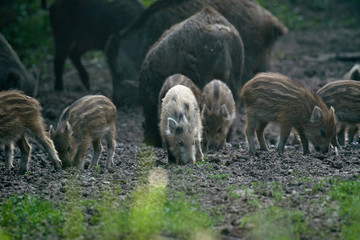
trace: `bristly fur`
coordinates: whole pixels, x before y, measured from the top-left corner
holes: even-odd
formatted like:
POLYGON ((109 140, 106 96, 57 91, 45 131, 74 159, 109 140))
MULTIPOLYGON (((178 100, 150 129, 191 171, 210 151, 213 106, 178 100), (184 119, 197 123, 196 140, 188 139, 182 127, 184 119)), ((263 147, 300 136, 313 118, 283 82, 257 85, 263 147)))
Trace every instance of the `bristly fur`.
POLYGON ((9 91, 4 91, 0 92, 0 145, 5 144, 6 160, 5 166, 8 170, 12 167, 13 151, 13 144, 16 143, 21 152, 21 161, 20 174, 24 174, 28 169, 29 161, 31 153, 31 147, 28 142, 28 137, 31 137, 35 139, 44 147, 56 168, 61 168, 61 162, 51 140, 48 136, 45 130, 45 125, 41 113, 41 106, 37 100, 22 93, 22 92, 15 90, 11 90, 9 91))
POLYGON ((329 109, 321 98, 309 89, 295 82, 283 75, 276 73, 260 73, 244 85, 241 91, 245 106, 246 122, 246 134, 250 153, 255 153, 254 138, 254 131, 256 130, 260 145, 261 150, 268 150, 263 136, 263 132, 268 122, 274 121, 280 124, 281 131, 280 136, 280 140, 277 150, 282 154, 287 139, 292 128, 297 130, 302 142, 304 153, 309 153, 308 140, 319 150, 323 152, 327 152, 329 148, 330 142, 335 132, 335 127, 336 121, 333 108, 329 109))
MULTIPOLYGON (((317 92, 324 101, 328 107, 332 106, 335 110, 336 116, 338 123, 338 132, 337 137, 339 144, 344 145, 345 143, 345 132, 346 128, 349 128, 348 135, 348 142, 351 143, 357 131, 357 126, 360 122, 360 82, 352 80, 340 80, 338 81, 334 81, 327 84, 317 91, 317 92)), ((334 139, 333 142, 337 142, 334 139)))
POLYGON ((159 128, 164 147, 167 147, 168 151, 168 158, 170 163, 174 157, 177 163, 186 164, 190 162, 195 163, 196 159, 202 161, 203 155, 201 148, 202 124, 201 126, 200 111, 197 102, 193 93, 188 87, 181 85, 177 85, 168 90, 162 102, 161 113, 159 128), (173 101, 175 96, 176 101, 173 101))

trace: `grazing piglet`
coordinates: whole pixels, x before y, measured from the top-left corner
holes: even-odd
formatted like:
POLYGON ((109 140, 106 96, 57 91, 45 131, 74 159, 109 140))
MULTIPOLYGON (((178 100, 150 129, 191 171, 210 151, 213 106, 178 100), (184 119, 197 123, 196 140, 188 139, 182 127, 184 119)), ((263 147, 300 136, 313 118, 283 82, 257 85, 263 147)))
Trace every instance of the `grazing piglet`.
POLYGON ((108 170, 112 171, 113 160, 116 142, 115 143, 116 126, 115 128, 116 112, 116 108, 112 102, 107 97, 100 95, 89 95, 79 99, 71 105, 66 108, 63 112, 58 123, 56 130, 50 125, 50 135, 54 142, 55 146, 59 153, 60 157, 63 161, 63 167, 76 166, 81 169, 83 169, 84 163, 84 157, 90 143, 92 143, 94 150, 94 155, 90 167, 97 165, 102 149, 101 140, 104 135, 107 142, 107 161, 106 166, 108 170))
POLYGON ((264 137, 263 132, 268 122, 274 121, 280 124, 280 141, 276 149, 279 153, 283 153, 286 142, 292 128, 296 129, 301 139, 304 154, 309 153, 308 140, 314 145, 316 150, 324 153, 328 152, 330 142, 335 133, 335 128, 336 120, 333 107, 329 109, 320 97, 309 89, 295 82, 283 75, 276 73, 260 73, 244 85, 241 92, 244 101, 246 118, 246 135, 249 148, 249 153, 255 154, 254 133, 255 129, 259 141, 261 150, 268 150, 264 137))
POLYGON ((24 174, 28 169, 31 152, 31 147, 28 142, 27 137, 33 137, 42 145, 49 155, 56 169, 61 168, 61 162, 51 140, 47 135, 44 122, 41 115, 41 106, 37 100, 28 96, 17 90, 12 90, 10 91, 4 91, 0 92, 0 145, 5 145, 5 166, 8 170, 13 166, 12 162, 13 158, 13 144, 16 143, 21 152, 21 161, 20 174, 24 174))
POLYGON ((160 130, 161 137, 163 142, 163 146, 167 148, 168 154, 168 161, 171 162, 186 164, 190 162, 195 163, 196 159, 202 161, 203 159, 203 154, 201 148, 202 124, 201 126, 200 111, 195 96, 189 88, 181 85, 176 85, 167 92, 163 100, 161 109, 160 130))
MULTIPOLYGON (((337 134, 337 139, 339 144, 344 145, 345 143, 345 130, 347 126, 349 127, 348 136, 348 142, 351 143, 357 131, 357 126, 356 124, 360 123, 360 82, 352 80, 341 80, 337 81, 334 81, 327 84, 317 91, 317 94, 321 96, 326 105, 334 107, 336 113, 336 117, 338 122, 340 126, 340 130, 337 134)), ((337 142, 334 136, 333 143, 337 142)))
POLYGON ((194 95, 198 103, 198 105, 201 110, 201 90, 194 84, 192 80, 185 76, 181 74, 176 74, 169 76, 165 81, 160 91, 158 101, 158 116, 160 116, 161 112, 161 102, 162 100, 165 96, 168 91, 168 90, 177 85, 182 85, 187 87, 190 88, 194 95))
POLYGON ((235 102, 231 91, 226 84, 221 81, 217 80, 213 80, 205 86, 202 93, 202 97, 203 107, 201 113, 201 117, 204 128, 204 134, 207 148, 224 149, 226 148, 226 139, 230 130, 236 115, 235 102))

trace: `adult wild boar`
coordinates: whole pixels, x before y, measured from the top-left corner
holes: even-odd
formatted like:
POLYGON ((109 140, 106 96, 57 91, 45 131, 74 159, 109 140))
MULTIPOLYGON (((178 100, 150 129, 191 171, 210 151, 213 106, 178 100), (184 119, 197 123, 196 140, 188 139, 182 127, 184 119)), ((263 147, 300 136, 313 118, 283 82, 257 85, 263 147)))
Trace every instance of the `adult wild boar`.
POLYGON ((4 36, 0 32, 0 90, 17 89, 22 90, 25 94, 34 97, 37 95, 38 79, 29 74, 20 60, 18 56, 11 46, 7 41, 4 36))
POLYGON ((124 90, 124 80, 137 80, 140 67, 145 56, 150 47, 157 41, 164 31, 168 29, 173 25, 186 19, 198 12, 206 6, 211 6, 226 18, 239 32, 243 39, 245 52, 245 68, 243 82, 248 81, 255 73, 266 70, 268 66, 271 53, 274 45, 278 37, 287 33, 287 28, 275 17, 268 11, 252 0, 158 0, 147 9, 135 23, 120 33, 115 34, 110 37, 106 50, 107 60, 111 71, 113 82, 113 100, 116 105, 123 105, 129 91, 124 90))
POLYGON ((242 74, 243 60, 243 46, 241 38, 236 29, 221 15, 211 7, 206 7, 201 11, 184 21, 175 25, 169 30, 164 33, 157 43, 152 46, 144 60, 140 72, 139 80, 140 98, 143 108, 145 120, 144 126, 144 135, 146 144, 160 146, 160 138, 157 128, 158 117, 156 113, 158 108, 158 96, 163 83, 168 76, 179 73, 189 77, 200 89, 213 79, 221 79, 228 84, 236 100, 242 74))
MULTIPOLYGON (((49 7, 51 26, 53 31, 55 46, 55 57, 54 61, 55 81, 55 90, 63 90, 63 81, 62 77, 63 73, 65 60, 68 56, 78 71, 81 80, 84 86, 88 89, 90 88, 89 77, 87 72, 81 62, 81 56, 87 51, 93 49, 103 50, 110 34, 114 33, 123 29, 132 23, 145 9, 142 3, 138 0, 115 0, 111 1, 105 0, 55 0, 53 4, 49 7)), ((46 1, 42 0, 42 6, 46 8, 46 1)))

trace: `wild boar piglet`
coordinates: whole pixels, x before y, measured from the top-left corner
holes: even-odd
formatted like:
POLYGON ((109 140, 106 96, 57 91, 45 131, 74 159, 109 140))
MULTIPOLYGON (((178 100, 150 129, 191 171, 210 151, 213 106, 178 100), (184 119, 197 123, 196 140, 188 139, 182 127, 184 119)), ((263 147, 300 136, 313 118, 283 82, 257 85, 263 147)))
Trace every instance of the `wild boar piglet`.
POLYGON ((28 96, 17 90, 12 90, 10 91, 4 91, 0 92, 0 145, 5 145, 5 168, 10 169, 13 165, 13 144, 16 143, 21 152, 21 161, 20 174, 24 174, 28 170, 31 151, 31 147, 28 142, 28 137, 32 137, 43 146, 57 169, 61 168, 62 163, 54 147, 52 140, 48 137, 43 119, 41 115, 41 106, 37 100, 28 96))
POLYGON ((203 154, 201 148, 202 124, 201 126, 200 111, 195 96, 189 88, 181 85, 176 85, 167 92, 162 102, 160 122, 160 133, 164 147, 167 148, 168 154, 168 161, 177 163, 186 164, 190 162, 195 163, 196 160, 203 161, 203 154))
POLYGON ((202 97, 203 107, 201 112, 201 116, 204 129, 204 138, 206 143, 206 147, 209 148, 222 149, 226 148, 226 140, 231 130, 232 125, 236 115, 235 102, 231 91, 226 84, 219 80, 213 80, 205 86, 202 92, 202 97))
POLYGON ((55 130, 53 126, 50 126, 50 135, 54 142, 56 148, 59 153, 60 157, 63 161, 63 167, 75 166, 81 169, 84 167, 84 157, 90 143, 93 145, 94 153, 92 160, 90 164, 90 168, 97 165, 102 151, 101 139, 105 137, 107 144, 107 159, 106 166, 108 170, 113 171, 112 167, 116 144, 115 140, 116 130, 115 124, 116 118, 116 107, 107 97, 100 95, 89 95, 79 99, 65 109, 62 114, 55 130))
POLYGON ((275 73, 260 73, 244 85, 241 92, 245 107, 246 121, 246 127, 245 131, 247 140, 249 147, 249 153, 255 154, 254 133, 256 131, 261 150, 268 150, 263 133, 267 124, 272 121, 277 122, 280 126, 280 140, 276 149, 279 153, 283 153, 285 145, 292 128, 296 129, 300 137, 304 154, 309 153, 309 141, 313 144, 316 150, 324 153, 328 152, 331 140, 335 133, 335 128, 336 120, 334 110, 331 106, 329 109, 320 97, 309 89, 301 85, 281 74, 275 73))
POLYGON ((360 123, 360 82, 352 80, 340 80, 338 81, 334 81, 327 84, 317 91, 317 92, 326 104, 328 106, 334 107, 338 124, 337 125, 337 129, 339 130, 336 135, 333 139, 333 144, 345 145, 345 130, 348 129, 348 142, 351 143, 358 129, 356 125, 360 123))

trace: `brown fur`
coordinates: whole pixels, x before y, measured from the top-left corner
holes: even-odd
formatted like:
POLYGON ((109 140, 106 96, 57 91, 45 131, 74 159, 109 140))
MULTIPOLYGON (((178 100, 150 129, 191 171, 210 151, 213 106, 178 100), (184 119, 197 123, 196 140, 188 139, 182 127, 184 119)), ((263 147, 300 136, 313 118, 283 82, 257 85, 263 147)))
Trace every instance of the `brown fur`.
POLYGON ((170 76, 165 80, 165 81, 160 91, 158 101, 158 116, 160 116, 161 112, 161 106, 162 100, 165 96, 168 90, 174 86, 178 85, 182 85, 187 87, 190 88, 194 95, 201 110, 202 105, 201 102, 201 91, 192 81, 192 80, 185 76, 181 74, 175 74, 170 76))
POLYGON ((203 107, 201 113, 202 122, 204 127, 204 136, 206 143, 206 148, 225 149, 226 147, 226 139, 230 130, 236 115, 235 102, 231 90, 227 86, 227 85, 219 80, 213 80, 205 86, 202 93, 202 97, 203 107))
POLYGON ((178 73, 180 73, 190 78, 199 88, 203 88, 211 79, 221 79, 226 82, 233 93, 234 98, 237 99, 240 86, 240 82, 242 74, 244 54, 242 41, 236 29, 222 16, 211 7, 206 7, 201 11, 184 21, 174 26, 169 30, 164 33, 157 43, 152 46, 143 62, 140 73, 139 85, 140 89, 140 97, 144 112, 145 119, 144 128, 144 134, 145 142, 150 145, 160 146, 161 144, 159 133, 155 130, 158 122, 156 112, 158 108, 158 95, 165 79, 169 76, 178 73))
POLYGON ((124 88, 122 84, 124 80, 138 80, 139 70, 149 48, 157 41, 164 32, 172 26, 190 17, 198 12, 206 6, 211 6, 229 21, 238 31, 243 39, 246 59, 245 60, 243 83, 247 81, 257 72, 266 70, 270 64, 272 50, 275 43, 279 37, 286 34, 288 30, 279 20, 268 11, 252 0, 158 0, 149 7, 133 25, 121 32, 110 37, 106 50, 107 60, 110 67, 113 80, 113 100, 116 105, 123 105, 128 93, 123 91, 124 88))
POLYGON ((28 142, 28 137, 33 137, 42 145, 49 155, 56 169, 57 168, 61 168, 61 162, 51 140, 48 136, 45 130, 45 125, 41 113, 41 107, 38 101, 18 91, 15 90, 11 91, 6 91, 0 92, 0 144, 5 144, 5 153, 6 159, 5 166, 8 170, 13 166, 12 162, 13 158, 13 144, 16 143, 21 152, 21 161, 20 174, 24 174, 28 169, 31 152, 31 147, 28 142))
POLYGON ((178 165, 180 163, 185 164, 190 162, 195 163, 196 160, 203 161, 203 154, 201 148, 202 124, 201 126, 200 111, 197 102, 193 93, 188 87, 181 85, 176 85, 167 92, 163 100, 162 104, 160 122, 160 132, 164 147, 166 147, 168 151, 168 161, 173 163, 174 159, 178 165))
POLYGON ((36 78, 31 74, 29 74, 16 53, 9 43, 7 41, 4 36, 0 32, 0 91, 3 90, 17 89, 22 91, 29 96, 35 97, 37 94, 38 82, 38 78, 36 78))
MULTIPOLYGON (((337 133, 337 137, 339 144, 344 145, 345 143, 345 131, 348 127, 348 142, 351 143, 357 130, 357 126, 356 124, 360 123, 360 82, 352 80, 340 80, 338 81, 334 81, 327 84, 316 92, 319 94, 327 105, 327 106, 331 106, 335 109, 336 117, 338 122, 339 132, 337 133)), ((335 142, 337 140, 332 140, 335 142)))
POLYGON ((116 142, 115 143, 116 126, 115 128, 116 114, 116 108, 110 100, 104 96, 100 95, 87 95, 89 96, 82 97, 64 110, 57 125, 56 130, 55 131, 51 125, 50 130, 50 135, 54 142, 56 148, 63 162, 63 167, 76 166, 82 170, 84 166, 84 157, 90 143, 92 143, 94 150, 94 155, 90 167, 97 165, 102 149, 101 140, 105 135, 108 149, 106 166, 110 171, 113 164, 113 160, 116 142))
POLYGON ((262 150, 268 150, 263 134, 264 129, 269 121, 274 121, 280 124, 280 141, 276 149, 279 153, 283 152, 288 137, 292 128, 296 129, 301 139, 304 154, 309 153, 308 140, 314 145, 315 149, 324 153, 328 151, 331 140, 335 133, 335 128, 336 120, 333 108, 329 109, 319 96, 315 94, 309 89, 295 82, 283 75, 275 73, 260 73, 244 85, 241 94, 244 100, 246 119, 246 135, 249 148, 249 153, 255 154, 254 135, 255 129, 262 150))

